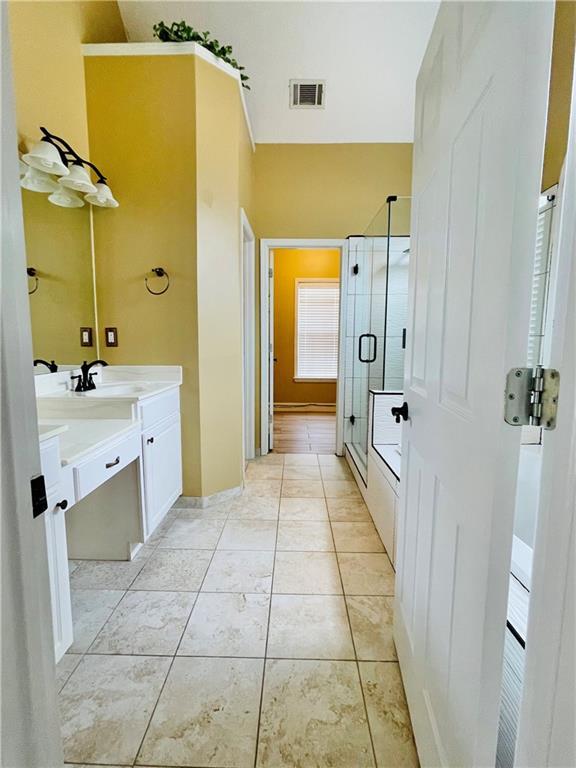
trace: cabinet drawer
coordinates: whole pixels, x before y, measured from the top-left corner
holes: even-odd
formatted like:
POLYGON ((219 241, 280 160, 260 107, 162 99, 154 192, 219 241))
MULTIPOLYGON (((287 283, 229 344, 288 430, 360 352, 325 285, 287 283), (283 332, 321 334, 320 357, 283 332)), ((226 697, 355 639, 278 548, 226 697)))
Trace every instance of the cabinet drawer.
POLYGON ((146 429, 152 425, 180 411, 179 387, 175 388, 159 395, 139 403, 139 418, 142 424, 142 428, 146 429))
POLYGON ((112 477, 141 455, 140 438, 139 433, 134 433, 86 460, 74 468, 74 474, 77 500, 81 499, 112 477))
POLYGON ((60 481, 60 475, 61 467, 58 438, 43 441, 40 446, 41 469, 45 479, 45 484, 47 493, 57 492, 57 487, 60 481))

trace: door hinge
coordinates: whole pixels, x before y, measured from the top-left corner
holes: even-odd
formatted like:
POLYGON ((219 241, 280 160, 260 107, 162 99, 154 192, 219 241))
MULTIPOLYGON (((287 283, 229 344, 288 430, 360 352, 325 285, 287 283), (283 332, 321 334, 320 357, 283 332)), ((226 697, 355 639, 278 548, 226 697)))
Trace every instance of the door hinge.
POLYGON ((269 268, 269 278, 273 278, 273 269, 271 268, 269 268))
POLYGON ((353 267, 352 271, 354 275, 358 275, 359 271, 359 265, 357 264, 356 263, 353 267))
POLYGON ((353 415, 352 414, 349 418, 350 423, 353 425, 355 422, 355 416, 353 415))
POLYGON ((556 427, 556 422, 560 377, 559 370, 538 366, 534 368, 514 368, 509 371, 506 381, 504 420, 509 424, 515 426, 529 425, 551 430, 556 427))

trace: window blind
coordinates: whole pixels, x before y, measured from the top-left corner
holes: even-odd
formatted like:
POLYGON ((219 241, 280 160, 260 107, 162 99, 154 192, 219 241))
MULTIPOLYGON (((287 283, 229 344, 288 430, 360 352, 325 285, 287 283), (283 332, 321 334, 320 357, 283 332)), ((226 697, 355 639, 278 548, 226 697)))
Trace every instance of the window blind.
POLYGON ((296 366, 295 378, 300 379, 337 379, 338 369, 339 287, 338 281, 299 281, 296 284, 296 366))

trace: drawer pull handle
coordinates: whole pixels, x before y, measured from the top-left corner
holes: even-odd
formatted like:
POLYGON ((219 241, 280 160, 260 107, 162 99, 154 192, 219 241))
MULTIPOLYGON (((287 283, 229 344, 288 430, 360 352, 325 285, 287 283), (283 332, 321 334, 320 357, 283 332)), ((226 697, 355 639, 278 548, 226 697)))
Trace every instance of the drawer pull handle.
POLYGON ((65 499, 56 504, 57 507, 63 510, 66 510, 68 506, 68 501, 65 499))
POLYGON ((119 464, 120 462, 120 456, 117 456, 115 460, 111 462, 106 463, 105 467, 108 469, 109 468, 111 468, 119 464))
POLYGON ((149 444, 153 444, 154 442, 154 437, 151 437, 147 439, 147 443, 149 444))

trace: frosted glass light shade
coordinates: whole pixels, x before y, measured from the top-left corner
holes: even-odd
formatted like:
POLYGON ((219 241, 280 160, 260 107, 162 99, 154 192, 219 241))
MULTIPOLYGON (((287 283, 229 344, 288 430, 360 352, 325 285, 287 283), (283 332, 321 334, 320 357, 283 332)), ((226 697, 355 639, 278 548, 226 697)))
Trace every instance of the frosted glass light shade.
POLYGON ((115 208, 119 206, 119 203, 114 198, 108 185, 102 182, 98 182, 96 185, 96 192, 84 195, 86 200, 93 205, 110 208, 115 208))
POLYGON ((60 176, 67 175, 69 172, 68 167, 63 163, 59 152, 56 146, 47 141, 42 140, 35 145, 30 152, 22 156, 22 160, 28 165, 48 173, 60 176))
POLYGON ((60 187, 62 186, 57 185, 57 190, 49 196, 48 200, 55 205, 66 208, 78 208, 84 206, 84 200, 77 195, 75 191, 60 187))
POLYGON ((30 166, 28 166, 25 174, 20 181, 20 185, 24 188, 31 191, 47 193, 48 192, 53 192, 59 189, 57 182, 47 173, 30 166))
POLYGON ((84 193, 96 193, 97 191, 96 186, 92 183, 88 170, 81 165, 77 164, 72 164, 69 168, 69 172, 67 176, 62 176, 59 180, 59 184, 73 190, 84 193))

